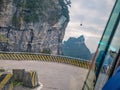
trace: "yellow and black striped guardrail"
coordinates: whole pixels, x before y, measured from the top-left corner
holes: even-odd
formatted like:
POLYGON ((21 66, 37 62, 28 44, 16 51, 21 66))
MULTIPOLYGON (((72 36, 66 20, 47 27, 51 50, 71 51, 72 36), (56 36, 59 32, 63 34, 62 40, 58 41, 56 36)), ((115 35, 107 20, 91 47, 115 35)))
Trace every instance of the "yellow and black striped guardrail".
POLYGON ((89 69, 90 64, 89 61, 76 58, 73 58, 61 56, 50 55, 44 54, 40 54, 26 53, 7 53, 3 52, 1 53, 0 51, 0 60, 36 60, 41 61, 56 62, 61 63, 68 64, 80 67, 89 69))
POLYGON ((12 90, 12 88, 11 84, 8 84, 8 86, 5 85, 11 80, 12 76, 12 74, 8 73, 4 74, 6 73, 0 73, 0 90, 3 90, 3 88, 8 88, 5 90, 12 90))

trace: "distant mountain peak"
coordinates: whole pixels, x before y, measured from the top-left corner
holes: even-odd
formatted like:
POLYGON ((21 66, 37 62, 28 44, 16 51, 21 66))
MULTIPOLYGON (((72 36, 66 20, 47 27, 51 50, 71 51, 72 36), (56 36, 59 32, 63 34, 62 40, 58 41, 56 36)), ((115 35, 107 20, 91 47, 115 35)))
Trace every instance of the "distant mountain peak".
POLYGON ((63 43, 62 48, 63 55, 72 57, 84 59, 89 60, 91 59, 92 55, 90 51, 87 47, 85 43, 85 39, 83 35, 81 35, 81 36, 77 38, 73 37, 71 37, 66 41, 63 43))
POLYGON ((85 40, 84 36, 82 35, 76 39, 80 40, 78 41, 84 42, 85 40))

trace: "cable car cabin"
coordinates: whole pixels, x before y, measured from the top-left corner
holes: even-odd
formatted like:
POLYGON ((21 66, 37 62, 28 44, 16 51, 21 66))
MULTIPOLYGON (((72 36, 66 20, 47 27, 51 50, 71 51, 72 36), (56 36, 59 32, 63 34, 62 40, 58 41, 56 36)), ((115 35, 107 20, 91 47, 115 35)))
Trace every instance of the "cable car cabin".
POLYGON ((115 4, 112 11, 108 21, 107 23, 101 39, 99 43, 98 47, 92 61, 91 66, 89 71, 85 82, 84 83, 83 89, 81 90, 102 90, 105 84, 106 83, 107 83, 109 79, 113 76, 116 71, 116 70, 120 64, 120 23, 119 25, 120 17, 120 0, 116 0, 115 4))

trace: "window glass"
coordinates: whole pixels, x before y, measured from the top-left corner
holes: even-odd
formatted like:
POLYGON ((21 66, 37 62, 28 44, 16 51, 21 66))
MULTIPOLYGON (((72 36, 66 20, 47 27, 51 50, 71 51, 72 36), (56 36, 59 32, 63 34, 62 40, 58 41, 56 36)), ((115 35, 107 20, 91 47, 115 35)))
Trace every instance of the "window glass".
POLYGON ((116 32, 110 45, 107 53, 105 57, 104 62, 101 69, 100 74, 98 78, 98 80, 96 84, 96 88, 94 89, 98 90, 99 87, 99 90, 101 90, 103 86, 106 82, 107 81, 112 69, 114 63, 117 55, 120 48, 120 43, 117 42, 120 42, 119 35, 118 35, 120 32, 120 23, 119 25, 116 32))
POLYGON ((97 50, 96 53, 95 57, 93 59, 92 66, 91 64, 91 69, 88 74, 86 81, 83 87, 84 89, 85 90, 101 90, 102 87, 106 81, 108 76, 109 76, 109 72, 110 68, 111 67, 116 55, 115 53, 117 53, 119 48, 120 48, 120 44, 119 44, 115 42, 119 42, 120 40, 118 40, 119 36, 118 33, 120 33, 120 31, 118 30, 120 30, 119 26, 117 30, 118 23, 119 25, 120 13, 120 9, 119 4, 120 6, 120 0, 116 0, 116 2, 110 17, 107 24, 105 28, 105 30, 102 37, 97 50), (96 77, 92 78, 93 74, 96 77), (114 53, 115 55, 113 55, 114 53), (95 89, 94 87, 95 85, 95 89))

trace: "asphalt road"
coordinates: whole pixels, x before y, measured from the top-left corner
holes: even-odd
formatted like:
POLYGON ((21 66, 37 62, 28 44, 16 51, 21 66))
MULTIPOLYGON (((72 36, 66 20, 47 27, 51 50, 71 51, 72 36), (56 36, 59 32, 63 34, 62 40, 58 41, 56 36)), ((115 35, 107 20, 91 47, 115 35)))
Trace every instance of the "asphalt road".
POLYGON ((65 64, 49 62, 33 61, 18 61, 4 60, 0 60, 0 68, 5 68, 6 70, 17 69, 26 69, 26 71, 30 70, 34 70, 37 71, 37 72, 39 76, 39 80, 43 85, 42 89, 40 90, 81 90, 82 87, 88 71, 89 70, 81 68, 74 66, 65 64))

